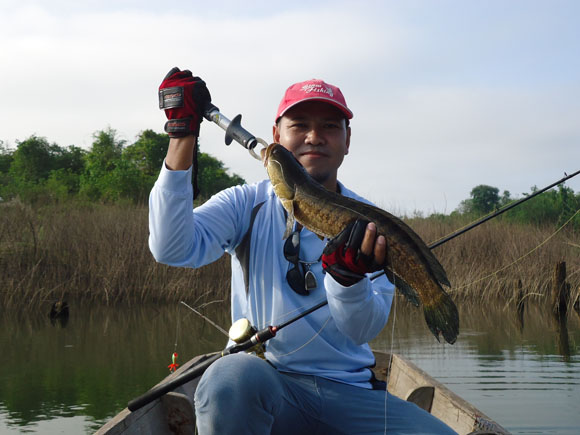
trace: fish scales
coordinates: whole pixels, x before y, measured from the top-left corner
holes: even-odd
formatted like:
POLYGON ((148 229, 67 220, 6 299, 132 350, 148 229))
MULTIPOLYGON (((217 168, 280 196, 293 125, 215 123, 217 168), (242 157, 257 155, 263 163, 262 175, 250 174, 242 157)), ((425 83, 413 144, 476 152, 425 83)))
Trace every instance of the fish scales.
POLYGON ((377 226, 378 234, 385 236, 387 243, 387 258, 384 272, 400 291, 416 305, 421 301, 427 325, 438 340, 440 333, 449 344, 455 342, 459 328, 459 322, 457 308, 448 294, 443 290, 442 285, 450 286, 445 271, 431 251, 414 231, 400 219, 377 207, 329 191, 312 179, 290 152, 278 144, 271 144, 265 152, 265 164, 275 192, 288 212, 286 236, 290 234, 294 219, 319 236, 330 238, 337 236, 349 223, 358 218, 362 218, 374 222, 377 226))

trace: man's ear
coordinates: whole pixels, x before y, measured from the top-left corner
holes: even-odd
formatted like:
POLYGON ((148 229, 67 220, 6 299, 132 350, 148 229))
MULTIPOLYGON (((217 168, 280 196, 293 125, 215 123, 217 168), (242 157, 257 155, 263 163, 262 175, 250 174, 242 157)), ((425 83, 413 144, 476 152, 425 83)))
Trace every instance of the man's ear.
POLYGON ((273 132, 273 142, 275 143, 279 143, 280 135, 278 124, 274 124, 273 127, 272 134, 273 132))
POLYGON ((351 129, 349 125, 346 129, 346 150, 345 154, 346 156, 349 152, 350 143, 351 135, 351 129))

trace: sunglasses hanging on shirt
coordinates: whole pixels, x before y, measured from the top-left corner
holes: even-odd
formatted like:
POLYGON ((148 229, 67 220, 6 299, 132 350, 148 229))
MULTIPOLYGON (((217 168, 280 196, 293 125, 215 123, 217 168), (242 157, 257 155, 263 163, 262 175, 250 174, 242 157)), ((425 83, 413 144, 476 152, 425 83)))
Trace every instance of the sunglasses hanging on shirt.
POLYGON ((300 230, 295 230, 286 240, 283 250, 286 260, 290 262, 293 266, 287 271, 286 279, 291 288, 297 293, 301 295, 308 295, 311 290, 315 289, 318 285, 315 275, 310 269, 311 265, 318 263, 319 260, 310 262, 299 259, 300 245, 300 230))

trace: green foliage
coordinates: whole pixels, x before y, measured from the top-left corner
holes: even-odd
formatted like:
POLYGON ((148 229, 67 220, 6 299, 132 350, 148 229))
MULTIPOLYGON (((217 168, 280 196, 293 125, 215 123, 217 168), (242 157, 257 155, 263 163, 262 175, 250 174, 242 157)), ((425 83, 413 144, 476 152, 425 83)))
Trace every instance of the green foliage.
POLYGON ((50 144, 45 138, 34 135, 23 141, 17 143, 17 149, 13 152, 8 151, 4 146, 0 151, 0 175, 2 183, 0 190, 0 196, 7 199, 18 196, 23 200, 29 202, 41 201, 49 197, 57 197, 62 198, 64 189, 55 180, 63 180, 62 170, 67 174, 67 190, 78 191, 78 178, 84 167, 84 151, 77 147, 71 146, 67 148, 63 148, 55 144, 50 144), (58 186, 57 193, 49 190, 58 186))
POLYGON ((114 169, 106 173, 102 179, 101 186, 101 200, 108 202, 118 202, 121 200, 133 200, 134 202, 143 203, 147 200, 148 195, 154 181, 151 177, 141 172, 134 162, 123 156, 116 161, 114 169))
POLYGON ((80 183, 80 179, 79 175, 69 168, 60 168, 51 172, 45 185, 52 198, 58 201, 64 201, 73 197, 79 192, 80 183))
POLYGON ((16 150, 13 155, 13 159, 9 171, 13 179, 23 183, 30 182, 35 184, 42 180, 46 180, 50 172, 53 168, 55 157, 56 145, 50 145, 45 138, 33 136, 19 143, 16 150))
MULTIPOLYGON (((168 148, 169 138, 166 134, 160 134, 148 129, 141 132, 134 143, 126 146, 126 141, 119 138, 115 130, 109 127, 94 133, 92 146, 88 152, 76 146, 65 148, 49 143, 45 138, 34 135, 22 142, 18 142, 17 150, 11 150, 0 140, 0 197, 2 201, 17 197, 27 203, 60 202, 78 199, 106 203, 130 202, 137 203, 145 203, 162 166, 168 148)), ((200 169, 199 182, 202 200, 227 187, 245 182, 239 175, 229 176, 222 162, 204 153, 200 153, 199 164, 200 169)))
MULTIPOLYGON (((560 226, 569 220, 580 207, 580 193, 575 195, 571 188, 559 185, 557 189, 551 189, 524 203, 508 212, 507 218, 519 223, 532 223, 537 225, 550 224, 560 226)), ((573 225, 577 226, 580 224, 580 219, 577 217, 573 225)), ((536 187, 532 187, 532 193, 538 190, 536 187)))
POLYGON ((225 168, 223 163, 208 154, 199 151, 198 156, 199 171, 198 180, 198 184, 200 191, 200 196, 207 199, 216 193, 228 187, 244 183, 245 182, 243 178, 235 174, 231 176, 227 174, 227 168, 225 168))
POLYGON ((13 160, 13 152, 5 145, 3 141, 0 140, 0 174, 6 174, 9 170, 13 160))
POLYGON ((12 184, 12 178, 9 174, 10 167, 13 161, 13 151, 8 148, 4 143, 4 142, 0 140, 0 201, 1 201, 12 196, 10 193, 12 184))
POLYGON ((109 127, 105 130, 97 131, 93 136, 94 140, 91 149, 85 157, 85 167, 81 178, 80 187, 80 194, 90 200, 94 201, 106 197, 108 193, 115 190, 115 186, 112 185, 113 178, 111 174, 117 167, 121 158, 124 142, 125 141, 117 139, 117 132, 109 127))
POLYGON ((125 149, 124 153, 127 158, 135 163, 139 170, 148 175, 157 175, 161 167, 167 151, 169 143, 169 136, 165 134, 159 134, 151 130, 146 130, 141 132, 136 142, 125 149))
MULTIPOLYGON (((580 193, 576 194, 572 189, 560 184, 557 189, 551 189, 515 207, 504 214, 500 218, 521 224, 548 225, 563 226, 580 208, 580 193)), ((457 209, 451 214, 479 216, 487 214, 521 198, 512 198, 510 192, 506 190, 499 197, 499 189, 491 186, 479 185, 472 189, 470 198, 462 201, 457 209)), ((580 229, 580 217, 576 216, 570 227, 580 229)), ((532 194, 539 189, 535 185, 531 190, 532 194)), ((525 193, 524 197, 530 195, 525 193)))
MULTIPOLYGON (((465 200, 460 203, 460 209, 463 214, 476 214, 480 215, 489 213, 500 206, 499 189, 488 185, 478 185, 472 189, 470 194, 471 198, 465 200)), ((504 192, 504 198, 506 195, 509 199, 509 192, 504 192)))

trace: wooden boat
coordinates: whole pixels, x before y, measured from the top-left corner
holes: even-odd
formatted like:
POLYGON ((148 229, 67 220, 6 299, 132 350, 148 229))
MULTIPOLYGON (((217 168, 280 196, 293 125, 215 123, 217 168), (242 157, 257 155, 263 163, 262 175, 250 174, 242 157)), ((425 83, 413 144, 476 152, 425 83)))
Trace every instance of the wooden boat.
MULTIPOLYGON (((375 351, 377 366, 375 370, 377 378, 385 380, 389 370, 388 391, 401 398, 415 403, 444 422, 460 434, 509 434, 506 430, 472 405, 458 396, 411 362, 396 354, 389 358, 388 354, 375 351)), ((195 417, 192 399, 198 380, 193 380, 179 387, 175 390, 133 412, 126 408, 104 425, 96 434, 101 435, 130 435, 134 434, 147 435, 182 434, 195 433, 195 417)), ((159 385, 172 380, 209 356, 203 355, 194 358, 163 380, 159 385)))

